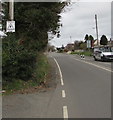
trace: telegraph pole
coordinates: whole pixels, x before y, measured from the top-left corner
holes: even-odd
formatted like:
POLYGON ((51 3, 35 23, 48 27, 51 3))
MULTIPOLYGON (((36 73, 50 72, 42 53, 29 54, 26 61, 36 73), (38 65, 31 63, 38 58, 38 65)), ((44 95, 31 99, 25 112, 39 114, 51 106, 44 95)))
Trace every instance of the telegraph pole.
POLYGON ((9 0, 9 18, 12 22, 14 19, 14 0, 9 0))
POLYGON ((96 25, 96 29, 97 41, 97 46, 99 46, 99 42, 98 35, 98 28, 97 19, 97 15, 95 13, 95 19, 96 25))
MULTIPOLYGON (((2 4, 0 0, 0 13, 3 13, 2 12, 2 4)), ((2 15, 0 14, 0 23, 2 20, 2 15)))
POLYGON ((2 4, 0 0, 0 30, 2 30, 2 4))

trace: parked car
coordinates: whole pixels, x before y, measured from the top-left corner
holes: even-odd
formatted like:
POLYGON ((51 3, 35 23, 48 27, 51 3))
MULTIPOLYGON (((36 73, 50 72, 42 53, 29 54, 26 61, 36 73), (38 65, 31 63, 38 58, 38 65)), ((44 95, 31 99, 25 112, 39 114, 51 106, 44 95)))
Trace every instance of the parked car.
POLYGON ((113 47, 111 46, 101 46, 97 47, 94 47, 94 50, 93 55, 95 62, 96 60, 107 61, 113 61, 113 47))

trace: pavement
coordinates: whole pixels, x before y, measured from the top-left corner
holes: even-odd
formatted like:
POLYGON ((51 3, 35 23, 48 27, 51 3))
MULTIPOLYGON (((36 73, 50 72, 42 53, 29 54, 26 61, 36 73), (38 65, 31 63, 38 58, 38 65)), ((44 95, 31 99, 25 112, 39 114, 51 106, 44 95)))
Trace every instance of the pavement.
POLYGON ((2 99, 3 103, 2 113, 3 111, 3 118, 67 118, 110 118, 111 116, 111 81, 112 65, 110 62, 106 62, 94 61, 93 58, 89 57, 85 57, 85 59, 81 59, 80 56, 76 55, 72 55, 55 53, 49 53, 49 60, 53 67, 52 73, 53 75, 52 81, 50 87, 51 88, 46 91, 39 92, 31 94, 26 94, 24 95, 20 94, 5 96, 4 95, 2 99))
POLYGON ((51 71, 51 79, 48 85, 48 87, 47 89, 43 89, 39 91, 32 93, 28 94, 18 94, 8 95, 2 96, 2 118, 46 118, 48 110, 48 107, 54 94, 55 93, 59 78, 59 72, 57 67, 53 59, 49 57, 48 56, 49 62, 51 65, 52 66, 51 71))

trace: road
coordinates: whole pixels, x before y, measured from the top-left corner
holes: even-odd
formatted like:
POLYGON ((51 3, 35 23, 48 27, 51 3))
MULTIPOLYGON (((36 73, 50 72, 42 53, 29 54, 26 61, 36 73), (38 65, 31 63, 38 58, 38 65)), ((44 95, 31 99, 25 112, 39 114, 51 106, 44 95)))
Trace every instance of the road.
POLYGON ((51 58, 52 65, 54 65, 55 71, 51 71, 58 77, 54 78, 56 86, 52 89, 48 91, 42 93, 28 94, 22 95, 4 96, 2 100, 3 102, 3 117, 6 118, 110 118, 111 116, 111 71, 112 73, 111 67, 111 63, 109 62, 99 62, 94 61, 91 57, 85 57, 85 59, 81 59, 80 56, 76 55, 72 55, 57 53, 49 53, 49 58, 51 58))
MULTIPOLYGON (((64 98, 62 94, 62 99, 58 97, 55 98, 59 98, 60 102, 60 106, 58 109, 59 104, 57 106, 53 105, 55 110, 55 107, 56 107, 59 112, 62 109, 60 108, 62 105, 63 113, 63 117, 74 118, 110 118, 111 114, 111 63, 109 62, 98 62, 94 61, 91 57, 86 57, 85 60, 81 60, 80 56, 74 55, 61 54, 55 53, 51 53, 51 55, 54 59, 58 65, 60 71, 61 77, 61 85, 57 86, 59 87, 57 91, 57 92, 61 93, 59 92, 65 93, 64 98), (63 80, 63 85, 62 83, 63 80)), ((58 104, 59 102, 54 102, 58 104)), ((57 112, 56 110, 55 114, 57 112)), ((53 114, 54 113, 50 114, 53 115, 53 114)))

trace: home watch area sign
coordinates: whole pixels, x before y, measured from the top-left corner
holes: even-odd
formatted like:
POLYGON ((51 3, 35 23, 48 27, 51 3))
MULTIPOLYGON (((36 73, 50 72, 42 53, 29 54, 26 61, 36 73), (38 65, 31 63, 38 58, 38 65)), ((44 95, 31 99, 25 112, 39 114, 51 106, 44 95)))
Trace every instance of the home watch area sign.
POLYGON ((7 21, 6 28, 6 32, 15 32, 15 21, 7 21))
POLYGON ((91 40, 87 40, 87 48, 91 48, 91 40))

